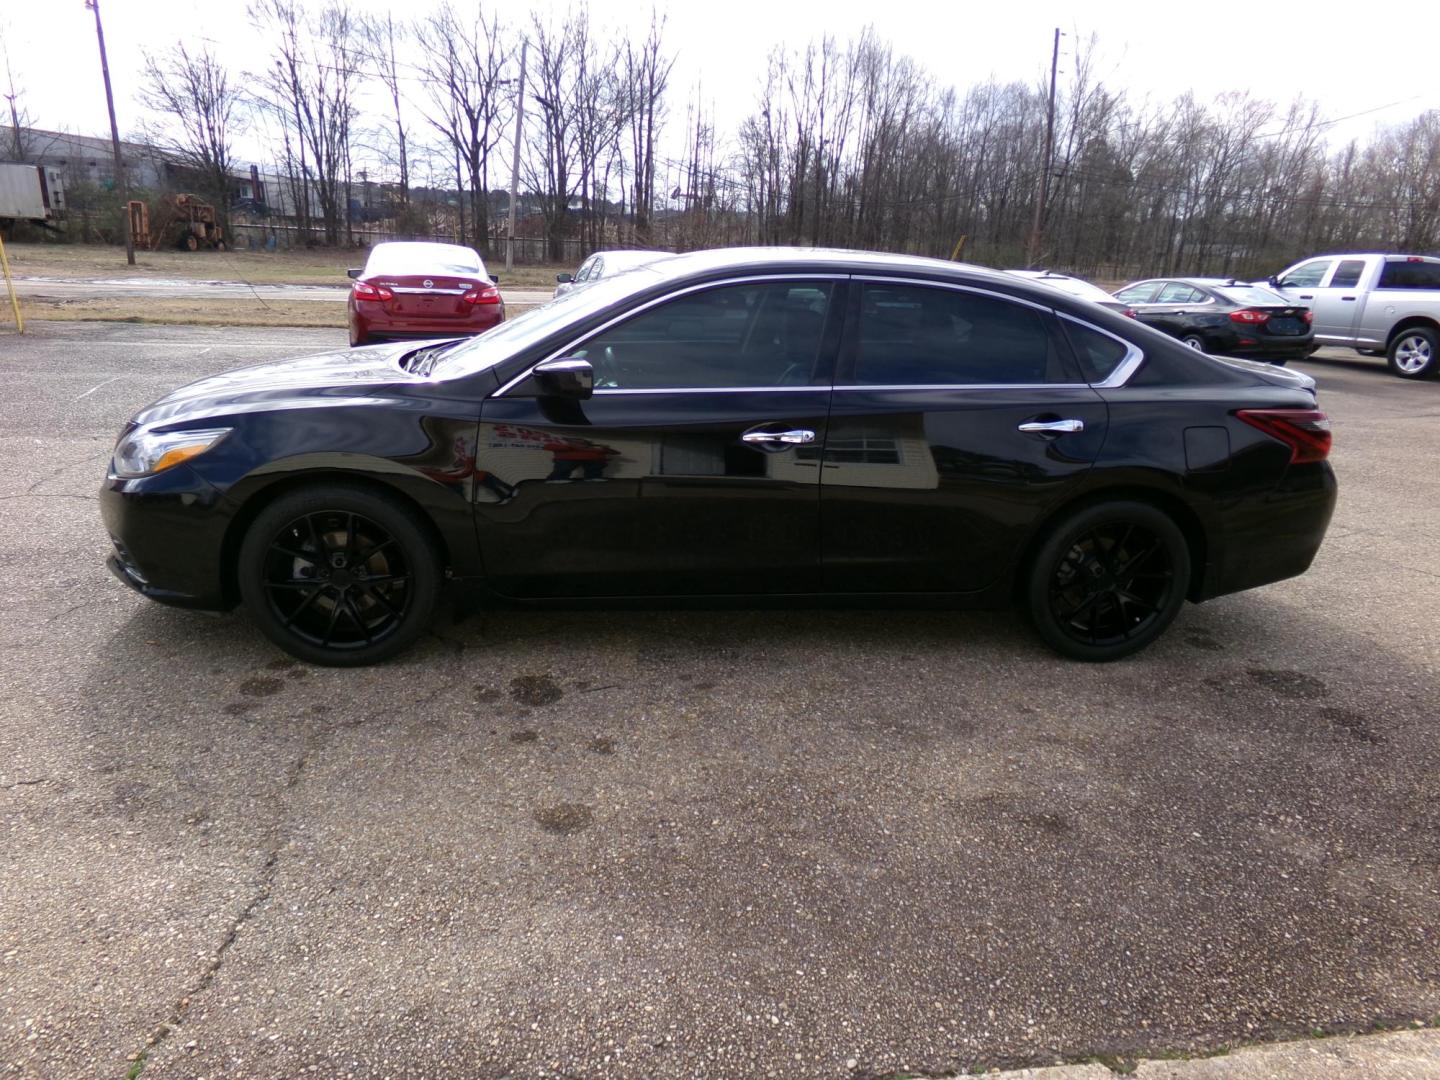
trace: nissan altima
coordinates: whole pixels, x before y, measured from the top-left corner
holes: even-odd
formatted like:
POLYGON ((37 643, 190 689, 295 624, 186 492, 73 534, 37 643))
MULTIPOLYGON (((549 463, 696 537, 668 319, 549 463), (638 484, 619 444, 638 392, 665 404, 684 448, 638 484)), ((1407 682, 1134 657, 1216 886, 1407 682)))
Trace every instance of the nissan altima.
POLYGON ((1001 606, 1018 602, 1044 641, 1069 658, 1110 661, 1140 650, 1163 632, 1182 606, 1305 572, 1323 539, 1336 499, 1329 424, 1307 376, 1268 366, 1209 357, 1121 315, 1005 273, 906 256, 813 250, 731 249, 678 256, 568 294, 475 338, 344 350, 233 371, 180 388, 132 417, 118 440, 100 498, 117 578, 157 602, 211 610, 240 604, 275 644, 308 662, 365 665, 396 654, 423 633, 442 595, 485 604, 554 605, 648 603, 801 604, 823 597, 890 605, 1001 606))

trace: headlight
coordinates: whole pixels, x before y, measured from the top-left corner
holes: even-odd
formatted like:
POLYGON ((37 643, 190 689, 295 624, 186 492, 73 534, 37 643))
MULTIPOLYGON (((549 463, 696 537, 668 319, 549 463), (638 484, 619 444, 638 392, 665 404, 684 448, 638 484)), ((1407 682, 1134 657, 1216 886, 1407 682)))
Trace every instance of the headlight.
POLYGON ((114 473, 119 477, 133 478, 160 472, 193 458, 215 445, 229 433, 231 428, 158 432, 138 429, 122 437, 116 445, 113 456, 114 473))

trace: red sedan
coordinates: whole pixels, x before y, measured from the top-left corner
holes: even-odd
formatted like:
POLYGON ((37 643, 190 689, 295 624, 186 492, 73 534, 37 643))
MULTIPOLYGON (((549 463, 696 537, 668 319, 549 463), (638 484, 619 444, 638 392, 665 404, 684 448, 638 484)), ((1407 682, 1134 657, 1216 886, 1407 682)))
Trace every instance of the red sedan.
POLYGON ((468 247, 430 242, 390 242, 375 245, 364 268, 347 271, 354 281, 348 300, 348 322, 351 347, 384 340, 467 336, 482 333, 505 320, 504 304, 494 278, 489 276, 479 255, 468 247))

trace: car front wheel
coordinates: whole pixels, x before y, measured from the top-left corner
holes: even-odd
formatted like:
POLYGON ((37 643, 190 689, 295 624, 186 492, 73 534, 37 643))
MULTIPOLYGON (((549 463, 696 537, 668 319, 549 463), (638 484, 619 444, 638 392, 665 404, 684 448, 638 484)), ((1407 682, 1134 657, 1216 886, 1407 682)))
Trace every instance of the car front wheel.
POLYGON ((1027 605, 1030 617, 1041 637, 1058 652, 1070 658, 1095 662, 1114 661, 1139 651, 1159 637, 1176 616, 1183 603, 1190 574, 1189 549, 1182 532, 1166 514, 1151 505, 1130 501, 1113 501, 1089 506, 1063 520, 1043 543, 1028 570, 1027 605))
POLYGON ((1440 335, 1429 329, 1416 327, 1401 332, 1391 343, 1387 352, 1389 365, 1393 373, 1400 377, 1410 379, 1422 379, 1435 376, 1440 370, 1440 335))
POLYGON ((261 511, 244 536, 237 563, 239 588, 246 609, 262 631, 281 648, 304 661, 329 666, 360 666, 389 658, 411 645, 427 628, 435 606, 442 570, 435 544, 418 518, 398 500, 367 488, 324 483, 285 494, 261 511))

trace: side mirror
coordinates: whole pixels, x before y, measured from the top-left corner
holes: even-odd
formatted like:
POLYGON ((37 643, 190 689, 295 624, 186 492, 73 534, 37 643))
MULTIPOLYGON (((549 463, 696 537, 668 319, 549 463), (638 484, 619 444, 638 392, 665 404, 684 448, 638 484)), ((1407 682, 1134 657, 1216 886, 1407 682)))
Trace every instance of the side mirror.
POLYGON ((351 279, 358 279, 363 272, 363 268, 349 268, 346 272, 348 277, 351 279))
POLYGON ((1267 283, 1273 288, 1285 287, 1276 275, 1272 275, 1267 279, 1267 283))
POLYGON ((500 279, 499 275, 491 273, 490 278, 491 284, 498 286, 500 279))
POLYGON ((594 385, 593 368, 587 360, 579 358, 559 358, 543 362, 532 369, 532 376, 539 396, 583 400, 592 397, 594 385))
POLYGON ((558 284, 568 284, 573 283, 574 279, 573 275, 569 273, 560 273, 556 275, 556 280, 558 284))

